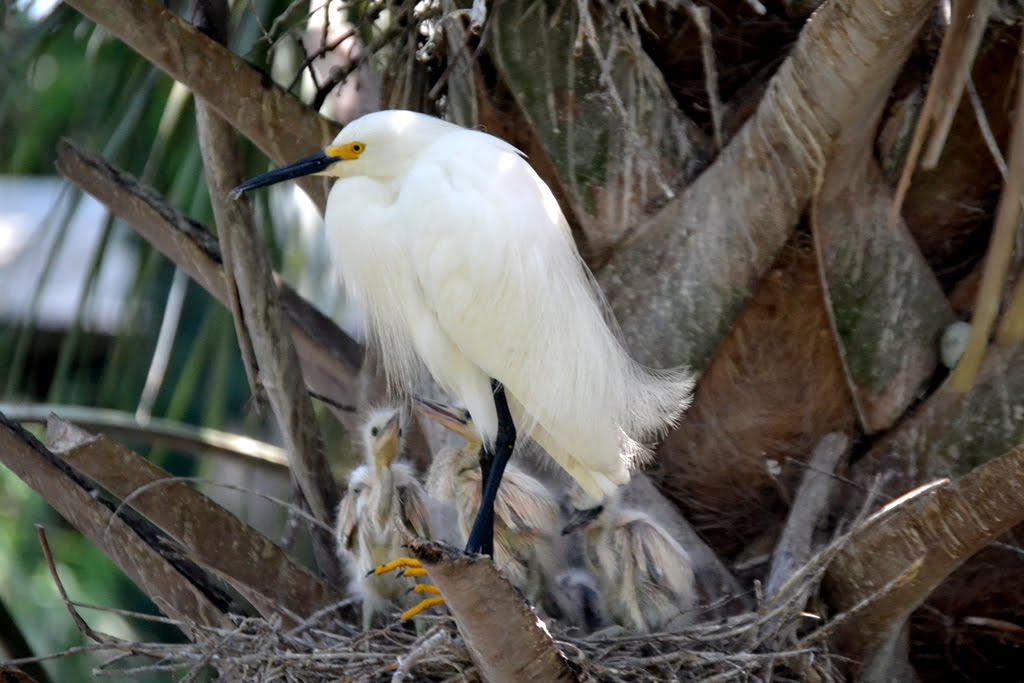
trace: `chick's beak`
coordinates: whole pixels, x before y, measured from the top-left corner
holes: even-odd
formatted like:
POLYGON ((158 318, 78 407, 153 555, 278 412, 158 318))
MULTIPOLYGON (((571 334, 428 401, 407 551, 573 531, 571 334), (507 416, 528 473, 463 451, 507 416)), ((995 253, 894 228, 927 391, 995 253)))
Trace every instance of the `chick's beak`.
POLYGON ((376 442, 377 446, 376 450, 383 465, 390 466, 398 454, 399 444, 400 419, 398 413, 388 420, 381 429, 376 438, 376 442))
POLYGON ((243 194, 251 190, 272 185, 288 180, 322 172, 333 164, 342 160, 340 156, 332 156, 322 150, 310 156, 283 167, 268 172, 253 178, 232 189, 229 194, 231 198, 237 199, 243 194))
POLYGON ((479 437, 463 416, 440 404, 424 399, 414 398, 414 408, 420 415, 437 423, 446 429, 460 436, 468 443, 478 441, 479 437))

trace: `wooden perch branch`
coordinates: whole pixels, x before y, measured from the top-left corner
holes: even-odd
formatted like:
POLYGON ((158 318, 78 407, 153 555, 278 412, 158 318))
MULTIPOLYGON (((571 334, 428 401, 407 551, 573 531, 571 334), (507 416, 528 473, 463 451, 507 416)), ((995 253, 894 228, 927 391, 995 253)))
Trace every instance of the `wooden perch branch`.
MULTIPOLYGON (((93 496, 93 492, 70 467, 19 426, 0 414, 0 461, 40 495, 59 513, 108 556, 167 615, 186 624, 223 628, 230 626, 230 621, 200 588, 185 576, 121 517, 113 515, 113 511, 93 496)), ((186 633, 194 638, 196 633, 186 633)))
POLYGON ((219 575, 236 589, 266 617, 281 616, 286 624, 294 624, 296 617, 303 618, 340 598, 322 583, 293 561, 275 544, 205 496, 183 482, 176 481, 166 472, 104 436, 95 436, 55 416, 51 416, 47 428, 48 446, 71 465, 153 522, 184 548, 190 558, 219 575), (215 545, 209 539, 218 539, 215 545))
MULTIPOLYGON (((274 84, 272 80, 185 22, 156 0, 68 0, 68 4, 124 42, 150 62, 191 89, 196 95, 210 103, 220 114, 278 165, 288 163, 320 149, 333 139, 340 127, 326 119, 274 84)), ((322 212, 327 200, 324 179, 314 178, 302 184, 322 212)))
POLYGON ((408 545, 413 556, 420 560, 432 582, 439 588, 457 624, 470 654, 480 671, 482 679, 494 683, 515 683, 575 681, 579 678, 555 645, 550 635, 528 605, 497 570, 490 559, 482 557, 468 557, 459 551, 437 543, 415 541, 408 545))
MULTIPOLYGON (((326 459, 311 401, 304 386, 299 360, 285 324, 271 265, 262 241, 256 231, 249 202, 229 199, 229 191, 244 180, 244 166, 232 128, 204 98, 196 102, 197 125, 206 178, 224 260, 228 290, 237 294, 237 305, 232 306, 244 358, 247 345, 251 343, 263 385, 287 446, 292 473, 313 516, 330 527, 339 500, 338 491, 326 459)), ((332 535, 320 528, 311 528, 318 567, 337 586, 342 580, 332 535)), ((217 11, 217 2, 209 1, 193 3, 198 17, 210 23, 219 14, 226 23, 226 4, 217 11)), ((226 26, 212 27, 216 34, 226 34, 226 26)))
MULTIPOLYGON (((58 147, 57 169, 73 183, 99 200, 166 256, 184 270, 199 284, 222 303, 227 305, 228 294, 218 247, 210 232, 167 204, 151 189, 97 157, 80 150, 65 139, 58 147)), ((363 359, 359 345, 342 332, 337 326, 286 285, 279 282, 281 301, 308 388, 337 405, 353 405, 358 394, 358 370, 363 359)), ((355 415, 343 410, 335 410, 335 414, 348 428, 356 428, 355 415)))
POLYGON ((1018 446, 1005 454, 977 468, 956 482, 932 490, 876 515, 857 531, 832 563, 825 578, 825 594, 839 613, 857 607, 856 613, 835 629, 835 640, 843 654, 858 659, 889 637, 944 579, 975 553, 1024 520, 1024 446, 1018 446), (878 598, 863 602, 877 593, 878 598))
POLYGON ((631 349, 644 363, 662 367, 683 364, 703 368, 731 324, 751 288, 787 240, 818 184, 835 142, 844 128, 858 124, 858 103, 888 91, 933 4, 930 0, 883 0, 865 3, 826 2, 806 25, 791 54, 772 79, 756 113, 705 172, 643 227, 632 244, 617 251, 598 276, 631 349))

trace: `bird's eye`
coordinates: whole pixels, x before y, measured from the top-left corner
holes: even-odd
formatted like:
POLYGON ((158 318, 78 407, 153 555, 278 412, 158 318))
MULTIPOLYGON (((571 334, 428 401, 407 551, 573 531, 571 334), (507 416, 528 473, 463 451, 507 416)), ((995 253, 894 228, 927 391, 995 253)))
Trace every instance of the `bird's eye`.
POLYGON ((471 420, 471 415, 470 411, 466 410, 465 413, 465 419, 468 420, 466 421, 471 420))
POLYGON ((379 428, 375 426, 371 428, 371 436, 374 437, 378 436, 379 432, 379 428))
POLYGON ((355 143, 351 145, 351 150, 356 153, 361 153, 363 150, 363 145, 359 143, 355 143))

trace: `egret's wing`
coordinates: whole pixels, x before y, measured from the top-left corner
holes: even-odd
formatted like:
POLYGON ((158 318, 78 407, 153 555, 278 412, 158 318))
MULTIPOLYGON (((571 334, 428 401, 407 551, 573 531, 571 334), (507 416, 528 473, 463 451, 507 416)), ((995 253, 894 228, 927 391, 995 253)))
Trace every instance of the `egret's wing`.
POLYGON ((551 534, 557 525, 559 512, 547 488, 541 483, 525 472, 509 467, 505 473, 495 503, 495 514, 512 530, 520 534, 551 534))
POLYGON ((431 539, 430 520, 429 512, 426 506, 422 487, 415 483, 409 485, 401 486, 397 488, 400 504, 400 512, 402 525, 407 532, 418 538, 431 539))
POLYGON ((349 552, 354 552, 356 534, 358 527, 358 520, 356 512, 356 501, 357 493, 350 489, 346 493, 339 504, 337 514, 337 518, 335 530, 337 546, 349 552))
POLYGON ((690 558, 684 549, 661 528, 647 519, 638 517, 625 523, 624 528, 630 541, 628 550, 637 561, 637 568, 634 580, 651 608, 672 606, 678 610, 686 609, 692 602, 694 595, 694 577, 690 558))

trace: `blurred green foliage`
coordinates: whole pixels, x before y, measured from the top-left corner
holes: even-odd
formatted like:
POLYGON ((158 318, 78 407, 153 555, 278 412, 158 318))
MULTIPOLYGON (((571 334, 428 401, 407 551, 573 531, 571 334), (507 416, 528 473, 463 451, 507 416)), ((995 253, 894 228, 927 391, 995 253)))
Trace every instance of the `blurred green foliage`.
MULTIPOLYGON (((213 221, 197 143, 192 96, 115 39, 61 3, 44 17, 32 16, 29 1, 0 5, 0 175, 53 175, 57 140, 65 136, 141 179, 191 217, 212 226, 213 221)), ((85 330, 81 320, 107 249, 102 248, 90 266, 90 284, 78 305, 79 319, 67 330, 42 330, 32 319, 0 322, 0 400, 79 404, 135 412, 149 370, 174 267, 117 220, 109 220, 104 229, 103 243, 128 243, 138 258, 131 291, 126 293, 123 331, 113 337, 85 330)), ((149 601, 96 549, 5 468, 0 467, 0 599, 7 605, 38 655, 52 653, 83 643, 58 596, 39 550, 33 524, 45 525, 63 579, 73 599, 101 606, 156 613, 149 601)), ((247 412, 248 388, 240 363, 231 315, 197 286, 189 282, 164 381, 153 405, 152 414, 203 426, 229 428, 266 437, 268 425, 247 412)), ((286 0, 232 2, 235 46, 249 60, 263 65, 269 48, 262 29, 293 3, 286 0)), ((170 641, 181 637, 176 630, 158 624, 134 621, 94 610, 83 615, 95 629, 132 639, 170 641)), ((87 680, 98 660, 86 656, 58 659, 46 665, 55 681, 87 680)), ((142 452, 176 475, 203 475, 205 470, 186 454, 142 452)), ((53 210, 40 218, 40 230, 56 228, 63 239, 69 213, 77 203, 73 197, 66 210, 53 210)), ((261 226, 275 260, 283 258, 267 226, 261 226)), ((266 161, 251 153, 254 169, 263 170, 266 161)), ((185 2, 171 2, 172 8, 183 14, 185 2)), ((301 8, 289 23, 305 22, 301 8)), ((46 272, 44 280, 61 274, 46 272)))

